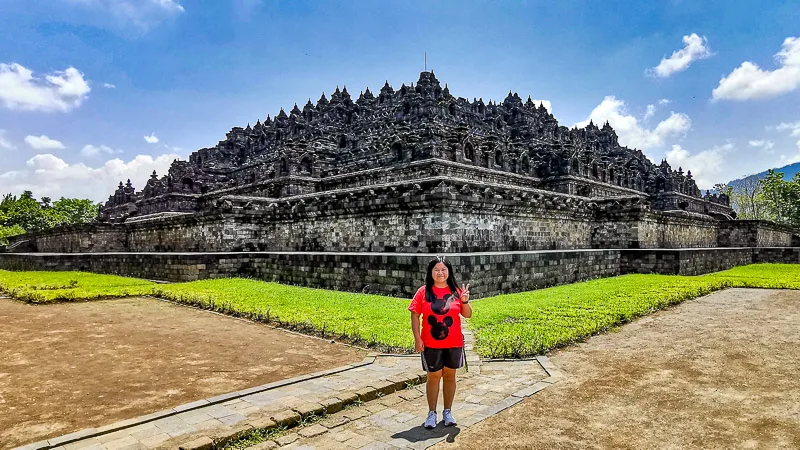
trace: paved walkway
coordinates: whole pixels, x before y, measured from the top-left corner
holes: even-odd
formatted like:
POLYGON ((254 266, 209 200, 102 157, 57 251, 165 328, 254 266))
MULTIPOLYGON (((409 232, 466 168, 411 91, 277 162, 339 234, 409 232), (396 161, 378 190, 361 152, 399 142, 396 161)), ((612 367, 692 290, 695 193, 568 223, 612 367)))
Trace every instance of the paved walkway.
POLYGON ((558 381, 562 374, 544 357, 523 361, 500 361, 484 362, 473 352, 474 336, 465 326, 466 349, 469 372, 462 369, 454 411, 460 426, 445 428, 440 424, 434 431, 422 428, 427 411, 424 398, 424 376, 418 356, 373 355, 359 363, 202 400, 145 416, 20 447, 25 450, 44 449, 89 449, 96 450, 174 448, 201 450, 217 447, 246 435, 256 429, 284 429, 253 449, 282 448, 425 448, 445 439, 452 439, 462 429, 499 412, 558 381))
POLYGON ((419 383, 420 370, 417 358, 390 356, 370 356, 362 362, 326 371, 201 400, 174 408, 95 429, 89 429, 21 447, 27 449, 61 448, 70 449, 152 449, 188 441, 196 435, 220 438, 230 434, 231 426, 280 424, 289 425, 310 414, 321 414, 323 409, 333 410, 359 398, 374 398, 380 390, 391 392, 410 383, 419 383))
POLYGON ((456 401, 452 407, 459 425, 445 428, 441 422, 441 400, 439 406, 439 424, 434 430, 427 430, 422 425, 428 412, 424 396, 425 385, 421 385, 391 394, 372 402, 331 415, 318 423, 296 429, 248 449, 259 450, 275 448, 317 450, 350 448, 373 449, 390 449, 401 448, 424 449, 444 440, 452 441, 464 429, 517 403, 550 385, 555 379, 549 377, 538 360, 505 362, 488 362, 483 365, 480 374, 471 373, 460 376, 456 401))

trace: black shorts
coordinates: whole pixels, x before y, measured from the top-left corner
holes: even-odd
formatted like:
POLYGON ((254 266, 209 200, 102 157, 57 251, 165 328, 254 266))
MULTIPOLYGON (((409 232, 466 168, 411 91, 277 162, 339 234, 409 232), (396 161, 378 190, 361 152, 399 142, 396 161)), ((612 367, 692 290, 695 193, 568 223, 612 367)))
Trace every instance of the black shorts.
POLYGON ((452 369, 458 369, 462 367, 464 363, 464 357, 463 348, 428 348, 426 347, 422 353, 422 363, 423 369, 427 372, 436 372, 445 367, 452 369))

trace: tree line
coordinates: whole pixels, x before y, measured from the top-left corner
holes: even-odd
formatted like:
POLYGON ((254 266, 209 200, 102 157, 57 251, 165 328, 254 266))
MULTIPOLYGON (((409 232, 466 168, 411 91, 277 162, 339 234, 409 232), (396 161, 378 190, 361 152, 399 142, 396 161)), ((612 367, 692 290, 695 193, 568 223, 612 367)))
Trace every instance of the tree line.
POLYGON ((67 198, 63 197, 54 202, 48 197, 43 197, 37 201, 31 191, 24 191, 19 197, 9 194, 5 195, 0 202, 0 245, 7 245, 9 237, 30 232, 38 231, 61 225, 78 224, 91 222, 95 220, 98 214, 100 204, 87 199, 67 198))
POLYGON ((796 174, 791 180, 784 180, 784 173, 770 170, 764 178, 748 177, 738 182, 734 185, 718 184, 714 186, 717 191, 728 195, 731 201, 731 205, 736 212, 739 219, 768 220, 781 224, 800 228, 800 173, 796 174))

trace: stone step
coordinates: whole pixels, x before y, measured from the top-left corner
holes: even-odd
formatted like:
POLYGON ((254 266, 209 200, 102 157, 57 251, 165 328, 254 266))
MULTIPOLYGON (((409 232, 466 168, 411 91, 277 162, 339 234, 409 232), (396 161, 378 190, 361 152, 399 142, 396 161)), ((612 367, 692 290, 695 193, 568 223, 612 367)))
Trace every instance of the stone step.
MULTIPOLYGON (((252 420, 208 433, 198 433, 182 437, 177 441, 166 442, 171 449, 176 447, 182 450, 208 450, 222 448, 229 443, 243 438, 255 431, 267 432, 278 429, 288 430, 286 437, 274 445, 286 445, 292 442, 292 431, 309 418, 342 412, 347 406, 369 403, 380 399, 385 396, 425 382, 427 376, 423 373, 402 373, 377 382, 370 383, 370 385, 354 391, 343 392, 320 402, 311 401, 289 408, 270 416, 252 420)), ((328 428, 318 423, 308 427, 304 427, 296 433, 298 437, 309 438, 326 432, 328 428)), ((265 443, 261 448, 272 448, 265 443)), ((358 418, 354 417, 347 420, 358 418)))

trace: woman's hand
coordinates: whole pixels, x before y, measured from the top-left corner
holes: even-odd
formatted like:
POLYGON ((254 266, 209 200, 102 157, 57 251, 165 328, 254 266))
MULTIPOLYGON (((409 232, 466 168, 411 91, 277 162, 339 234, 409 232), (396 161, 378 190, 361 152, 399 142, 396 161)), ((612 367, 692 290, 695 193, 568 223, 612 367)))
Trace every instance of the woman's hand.
POLYGON ((415 350, 418 352, 422 352, 424 349, 424 345, 421 338, 420 321, 420 314, 412 311, 411 314, 411 327, 415 342, 415 350))
POLYGON ((470 302, 469 301, 469 297, 470 295, 469 290, 470 284, 468 283, 465 285, 462 284, 461 293, 461 302, 465 304, 470 302))

